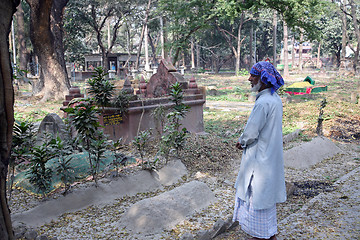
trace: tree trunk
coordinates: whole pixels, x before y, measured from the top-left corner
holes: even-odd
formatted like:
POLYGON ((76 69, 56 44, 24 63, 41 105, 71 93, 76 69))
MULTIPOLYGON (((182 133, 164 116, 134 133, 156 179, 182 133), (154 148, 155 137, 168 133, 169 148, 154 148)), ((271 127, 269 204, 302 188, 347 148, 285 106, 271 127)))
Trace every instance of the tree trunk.
POLYGON ((291 56, 292 62, 292 67, 296 66, 295 65, 295 47, 294 49, 295 43, 295 38, 293 35, 292 40, 292 48, 291 52, 292 58, 291 56))
MULTIPOLYGON (((357 66, 359 58, 360 40, 360 32, 357 18, 356 11, 356 3, 353 1, 355 0, 350 0, 351 10, 351 14, 353 22, 355 34, 357 39, 357 47, 355 51, 355 54, 353 64, 353 68, 356 74, 357 70, 357 66)), ((359 82, 358 87, 360 87, 360 80, 359 82)), ((359 90, 360 92, 360 89, 359 90)))
POLYGON ((241 46, 242 42, 241 37, 241 31, 244 21, 244 17, 245 15, 244 10, 241 15, 240 22, 238 29, 237 42, 237 47, 235 57, 236 57, 236 61, 235 72, 237 76, 240 72, 240 60, 241 54, 240 56, 241 50, 241 46))
POLYGON ((254 56, 253 49, 253 33, 254 35, 253 26, 253 22, 251 22, 250 35, 249 47, 250 51, 250 67, 251 69, 254 64, 254 59, 253 54, 254 56))
POLYGON ((276 51, 277 53, 276 49, 277 41, 276 42, 277 36, 277 13, 275 10, 273 13, 273 65, 276 69, 277 64, 276 59, 276 51))
POLYGON ((165 43, 164 28, 164 23, 163 18, 161 15, 159 19, 160 21, 160 33, 161 49, 161 55, 164 60, 166 58, 165 51, 165 43))
POLYGON ((302 57, 303 47, 303 35, 302 30, 300 36, 299 51, 299 71, 302 72, 303 68, 302 69, 303 61, 302 57))
POLYGON ((14 120, 14 111, 13 107, 14 103, 14 93, 12 81, 12 72, 10 60, 8 36, 9 36, 12 19, 20 0, 14 0, 10 1, 3 1, 0 5, 0 25, 2 26, 0 29, 0 101, 0 240, 15 239, 12 228, 10 212, 7 202, 6 191, 6 179, 10 155, 12 136, 12 132, 14 120))
POLYGON ((145 28, 144 36, 145 40, 144 44, 145 56, 145 70, 146 72, 150 71, 149 55, 148 46, 149 45, 148 42, 148 27, 146 23, 145 28))
POLYGON ((195 56, 194 45, 194 41, 195 40, 191 39, 191 68, 192 70, 195 69, 195 56))
POLYGON ((51 99, 60 100, 64 98, 70 87, 70 85, 66 70, 64 56, 64 52, 62 44, 62 21, 63 11, 68 1, 69 0, 59 0, 55 1, 49 0, 26 0, 30 6, 30 36, 35 52, 38 57, 41 68, 40 82, 35 88, 34 93, 42 97, 42 102, 51 99))
MULTIPOLYGON (((341 17, 342 21, 342 43, 340 61, 340 70, 346 70, 346 58, 345 60, 346 54, 347 36, 347 18, 345 13, 341 11, 338 11, 338 13, 341 17)), ((344 0, 342 4, 343 6, 343 8, 345 8, 346 2, 346 0, 344 0)))
POLYGON ((317 56, 316 67, 320 69, 321 65, 320 67, 320 54, 321 46, 321 42, 319 42, 317 56))
POLYGON ((19 57, 19 68, 22 70, 27 70, 27 62, 29 53, 27 50, 26 46, 25 29, 24 16, 24 12, 22 6, 22 4, 19 4, 16 14, 17 24, 17 34, 19 47, 18 51, 19 57))
POLYGON ((135 64, 135 69, 137 69, 139 68, 140 54, 141 56, 142 43, 145 33, 145 28, 147 25, 149 13, 150 8, 151 4, 151 0, 148 0, 148 3, 145 15, 145 17, 144 21, 140 38, 136 61, 135 64))
POLYGON ((283 24, 284 32, 284 64, 284 72, 283 77, 285 78, 289 77, 289 73, 288 60, 288 29, 287 24, 284 20, 283 24))
POLYGON ((199 69, 200 69, 201 65, 200 60, 200 48, 198 40, 196 43, 196 68, 199 69))

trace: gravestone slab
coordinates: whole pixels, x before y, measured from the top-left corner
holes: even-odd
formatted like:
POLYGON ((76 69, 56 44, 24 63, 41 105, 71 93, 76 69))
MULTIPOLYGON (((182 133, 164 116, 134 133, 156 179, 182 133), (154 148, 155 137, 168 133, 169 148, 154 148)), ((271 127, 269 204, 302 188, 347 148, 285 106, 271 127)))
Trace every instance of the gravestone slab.
POLYGON ((12 214, 13 225, 18 226, 22 223, 32 227, 37 227, 55 220, 61 215, 67 212, 74 212, 92 205, 100 206, 98 205, 112 204, 117 199, 127 196, 133 196, 139 193, 144 193, 154 191, 173 184, 179 181, 181 177, 187 174, 186 168, 180 160, 176 160, 169 163, 164 167, 158 171, 149 172, 145 170, 129 176, 125 176, 112 181, 109 183, 98 183, 98 188, 93 185, 86 188, 75 189, 65 196, 47 201, 36 207, 20 213, 12 214))
POLYGON ((171 86, 172 85, 177 82, 183 83, 184 84, 186 83, 183 76, 180 73, 176 72, 176 70, 174 66, 169 62, 164 59, 162 59, 159 66, 156 74, 152 75, 146 87, 145 97, 150 98, 160 97, 164 96, 169 95, 171 86))
POLYGON ((298 169, 304 169, 308 168, 317 163, 325 159, 333 156, 336 154, 341 152, 342 150, 335 145, 332 141, 324 137, 317 137, 308 142, 304 143, 300 145, 290 149, 284 152, 284 163, 285 167, 290 167, 298 169))
POLYGON ((53 113, 48 113, 44 118, 40 124, 37 135, 37 144, 41 144, 42 143, 42 139, 45 135, 47 133, 52 135, 56 137, 59 133, 60 138, 62 139, 64 138, 65 130, 65 125, 63 121, 57 114, 53 113))
POLYGON ((150 233, 152 234, 157 233, 165 229, 170 229, 180 222, 184 220, 187 216, 208 206, 216 200, 215 194, 211 191, 205 183, 197 181, 192 181, 174 189, 168 192, 166 192, 154 197, 142 200, 134 204, 123 216, 120 221, 120 225, 125 226, 129 230, 134 231, 134 233, 150 233))

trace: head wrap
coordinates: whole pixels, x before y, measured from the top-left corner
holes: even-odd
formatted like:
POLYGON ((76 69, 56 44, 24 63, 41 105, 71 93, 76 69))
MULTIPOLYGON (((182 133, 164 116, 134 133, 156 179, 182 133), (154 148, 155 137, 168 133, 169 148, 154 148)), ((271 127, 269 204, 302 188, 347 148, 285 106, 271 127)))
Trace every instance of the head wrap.
POLYGON ((261 81, 266 84, 270 84, 271 86, 271 93, 273 93, 283 85, 284 85, 284 81, 281 75, 280 74, 270 62, 262 61, 257 63, 251 68, 250 73, 251 74, 256 75, 260 75, 261 77, 261 81))

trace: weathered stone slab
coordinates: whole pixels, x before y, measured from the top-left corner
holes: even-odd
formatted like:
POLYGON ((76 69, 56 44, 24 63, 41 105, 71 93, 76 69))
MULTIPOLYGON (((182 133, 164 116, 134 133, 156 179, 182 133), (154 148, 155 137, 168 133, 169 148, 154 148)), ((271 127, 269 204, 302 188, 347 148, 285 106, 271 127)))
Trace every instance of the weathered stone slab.
POLYGON ((77 211, 91 205, 96 205, 109 204, 116 199, 125 196, 132 196, 138 193, 143 193, 157 190, 165 186, 170 185, 180 180, 182 176, 187 174, 186 168, 179 159, 169 163, 167 166, 155 172, 143 171, 138 172, 137 174, 126 177, 121 177, 114 181, 107 183, 103 183, 99 182, 99 187, 91 186, 84 189, 77 189, 65 196, 60 198, 48 201, 30 210, 12 215, 13 225, 16 226, 20 223, 26 224, 27 226, 36 227, 49 222, 64 213, 77 211))
POLYGON ((42 139, 46 133, 52 135, 56 137, 59 133, 60 138, 64 139, 63 138, 65 129, 65 125, 63 121, 57 114, 53 113, 48 113, 44 118, 40 124, 38 131, 37 138, 37 144, 41 144, 42 143, 42 139))
POLYGON ((284 163, 285 167, 290 167, 298 169, 303 169, 308 168, 317 163, 325 159, 333 156, 336 154, 341 152, 341 149, 336 146, 332 141, 324 137, 317 137, 310 141, 290 149, 284 152, 284 163))
POLYGON ((125 213, 120 222, 120 224, 126 226, 127 229, 135 232, 136 233, 156 233, 165 229, 170 229, 180 222, 184 220, 187 216, 208 206, 216 200, 214 193, 210 190, 206 184, 198 181, 192 181, 174 189, 154 197, 142 200, 136 203, 125 213))

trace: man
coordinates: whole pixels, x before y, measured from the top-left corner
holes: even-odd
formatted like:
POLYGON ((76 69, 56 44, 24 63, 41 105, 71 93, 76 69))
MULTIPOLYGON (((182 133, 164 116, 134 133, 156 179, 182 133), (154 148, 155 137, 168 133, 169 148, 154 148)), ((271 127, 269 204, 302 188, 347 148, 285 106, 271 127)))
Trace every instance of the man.
POLYGON ((244 231, 255 239, 276 239, 277 230, 276 209, 276 203, 284 202, 286 198, 283 157, 282 120, 282 103, 280 98, 276 92, 284 83, 281 76, 271 63, 267 62, 258 62, 251 68, 249 80, 253 91, 257 93, 255 104, 242 134, 236 144, 237 148, 243 150, 243 154, 239 172, 235 186, 236 190, 235 205, 233 221, 238 221, 244 231))

